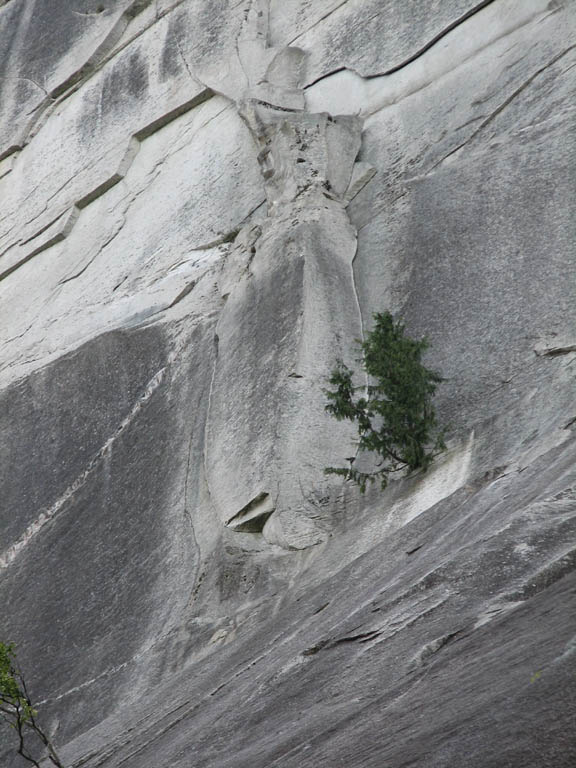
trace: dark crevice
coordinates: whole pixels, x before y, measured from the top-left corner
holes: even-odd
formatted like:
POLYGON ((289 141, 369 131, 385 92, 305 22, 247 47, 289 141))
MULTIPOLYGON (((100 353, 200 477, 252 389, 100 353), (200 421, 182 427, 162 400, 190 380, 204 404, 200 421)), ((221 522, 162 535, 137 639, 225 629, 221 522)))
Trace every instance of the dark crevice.
POLYGON ((349 643, 356 642, 364 643, 376 638, 381 634, 381 630, 375 630, 367 632, 338 639, 329 644, 329 647, 336 647, 337 645, 349 643))
POLYGON ((236 531, 254 533, 261 533, 267 520, 274 511, 274 506, 268 492, 261 492, 228 521, 227 526, 236 531))
POLYGON ((197 280, 193 280, 185 286, 170 304, 168 307, 168 310, 172 308, 190 294, 197 284, 197 280))
POLYGON ((256 103, 267 107, 273 110, 280 112, 284 112, 294 114, 299 114, 303 112, 303 109, 298 109, 286 107, 283 107, 261 99, 253 99, 256 103))
POLYGON ((328 641, 322 641, 302 651, 302 656, 309 656, 314 655, 328 645, 328 641))
POLYGON ((376 638, 382 634, 382 630, 379 629, 370 631, 331 640, 326 640, 320 641, 314 645, 302 651, 302 656, 312 656, 324 649, 331 649, 343 644, 356 643, 366 643, 376 638))
POLYGON ((540 356, 555 357, 565 355, 572 353, 576 351, 576 344, 571 344, 564 346, 552 347, 537 351, 536 354, 540 356))
POLYGON ((11 155, 15 154, 21 151, 23 147, 21 144, 12 144, 7 148, 0 153, 0 162, 4 160, 11 155))
MULTIPOLYGON (((495 1, 496 0, 484 0, 442 30, 434 37, 407 59, 382 72, 367 75, 357 74, 364 79, 368 80, 393 74, 408 66, 434 46, 457 27, 495 1)), ((353 71, 348 66, 342 66, 330 72, 320 76, 306 86, 306 90, 321 81, 337 73, 348 70, 353 71)))

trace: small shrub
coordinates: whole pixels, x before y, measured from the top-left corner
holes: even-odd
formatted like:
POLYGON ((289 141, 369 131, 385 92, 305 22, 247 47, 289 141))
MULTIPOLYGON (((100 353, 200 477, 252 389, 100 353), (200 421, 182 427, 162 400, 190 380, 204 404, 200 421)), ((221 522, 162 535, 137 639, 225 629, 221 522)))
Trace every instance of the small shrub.
POLYGON ((436 455, 445 449, 443 432, 438 429, 432 399, 437 387, 444 380, 438 373, 427 368, 421 362, 422 355, 429 345, 426 339, 416 340, 406 337, 404 325, 387 312, 374 315, 374 328, 360 345, 362 357, 359 361, 369 378, 368 386, 354 386, 353 381, 354 373, 339 359, 329 379, 332 389, 324 389, 328 402, 325 409, 337 419, 356 422, 359 436, 358 453, 373 453, 379 458, 379 469, 373 472, 362 472, 352 467, 356 457, 349 459, 350 466, 346 468, 328 467, 324 473, 343 476, 356 482, 363 493, 368 483, 380 479, 382 490, 386 487, 390 473, 404 469, 409 471, 426 470, 436 455))
POLYGON ((15 730, 18 741, 18 754, 38 768, 40 764, 30 753, 28 744, 30 736, 35 736, 47 751, 50 761, 58 768, 64 768, 57 755, 51 742, 37 722, 37 712, 33 705, 27 690, 23 675, 17 663, 15 649, 12 643, 6 644, 0 641, 0 716, 9 726, 15 730))

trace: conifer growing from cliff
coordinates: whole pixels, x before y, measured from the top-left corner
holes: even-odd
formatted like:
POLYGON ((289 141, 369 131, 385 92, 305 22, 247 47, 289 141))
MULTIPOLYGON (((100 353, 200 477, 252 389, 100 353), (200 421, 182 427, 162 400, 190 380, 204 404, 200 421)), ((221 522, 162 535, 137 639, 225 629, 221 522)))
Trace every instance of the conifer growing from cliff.
POLYGON ((328 467, 325 473, 341 475, 356 482, 363 493, 368 483, 379 479, 382 489, 386 487, 390 473, 404 469, 410 471, 427 469, 435 456, 445 448, 443 433, 438 427, 432 399, 438 385, 443 379, 438 373, 425 367, 420 360, 429 345, 426 339, 416 340, 406 337, 404 325, 387 312, 374 315, 374 328, 360 345, 362 357, 359 361, 369 378, 368 386, 354 386, 353 380, 354 373, 339 359, 329 379, 332 389, 323 390, 329 400, 324 409, 339 420, 348 420, 357 423, 359 437, 357 453, 371 453, 377 455, 379 468, 372 472, 362 472, 353 467, 356 458, 350 459, 350 468, 328 467))

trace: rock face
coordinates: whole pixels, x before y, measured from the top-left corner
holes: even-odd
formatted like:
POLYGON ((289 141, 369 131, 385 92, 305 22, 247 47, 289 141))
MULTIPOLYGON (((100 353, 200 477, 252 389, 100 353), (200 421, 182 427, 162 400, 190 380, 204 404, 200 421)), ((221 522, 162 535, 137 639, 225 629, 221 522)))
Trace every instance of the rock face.
POLYGON ((351 266, 356 252, 356 233, 345 212, 361 141, 361 121, 355 117, 306 112, 303 90, 298 89, 303 52, 295 48, 274 49, 266 46, 267 14, 264 2, 251 10, 237 48, 246 81, 237 109, 253 136, 263 176, 268 215, 261 225, 246 225, 222 270, 221 291, 226 302, 216 326, 217 354, 210 392, 205 463, 210 494, 224 522, 237 530, 261 530, 267 542, 298 550, 322 541, 320 499, 324 494, 320 480, 340 430, 323 415, 323 382, 337 353, 348 358, 354 339, 361 335, 360 312, 351 266))
MULTIPOLYGON (((221 0, 75 0, 10 0, 0 5, 0 640, 14 640, 43 722, 68 765, 109 768, 349 766, 515 768, 576 765, 576 658, 576 310, 575 137, 576 8, 571 0, 456 0, 427 4, 412 0, 221 0), (406 478, 364 495, 321 472, 351 454, 353 431, 325 415, 322 388, 337 356, 352 364, 374 311, 402 315, 412 336, 429 336, 428 362, 447 377, 436 397, 440 420, 450 424, 449 451, 424 475, 406 478)), ((0 765, 20 766, 9 731, 0 730, 0 765)))

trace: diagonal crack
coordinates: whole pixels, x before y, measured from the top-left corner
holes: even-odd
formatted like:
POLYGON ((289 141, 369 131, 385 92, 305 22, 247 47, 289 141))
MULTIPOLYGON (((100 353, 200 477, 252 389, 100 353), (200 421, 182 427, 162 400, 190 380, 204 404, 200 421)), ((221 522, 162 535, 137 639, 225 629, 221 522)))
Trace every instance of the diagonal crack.
POLYGON ((534 73, 485 119, 467 139, 445 155, 430 168, 426 173, 426 175, 433 171, 447 159, 475 139, 478 134, 495 119, 500 114, 527 88, 545 71, 556 63, 570 52, 576 48, 576 45, 572 45, 557 55, 550 61, 534 73))
POLYGON ((329 11, 325 14, 307 29, 288 42, 288 45, 292 45, 301 37, 305 35, 337 11, 344 5, 349 1, 347 0, 342 0, 342 2, 338 5, 329 11))
POLYGON ((365 80, 368 80, 389 75, 397 72, 406 67, 420 57, 434 46, 452 31, 489 5, 496 1, 494 0, 484 0, 444 28, 436 35, 428 41, 412 55, 382 72, 364 75, 349 67, 343 66, 318 77, 304 88, 307 89, 327 78, 342 71, 353 71, 365 80))
POLYGON ((92 474, 118 438, 134 420, 164 380, 167 368, 163 367, 150 379, 139 398, 117 428, 114 433, 94 455, 84 470, 71 484, 49 509, 42 512, 28 527, 20 539, 11 545, 0 557, 0 569, 6 569, 36 537, 42 529, 59 515, 71 497, 84 487, 92 474))
POLYGON ((119 234, 123 228, 126 222, 126 214, 122 215, 122 219, 117 228, 104 243, 100 246, 89 260, 77 271, 73 274, 63 279, 58 283, 58 287, 63 285, 81 276, 90 266, 95 260, 112 242, 119 234))
POLYGON ((85 63, 68 78, 53 89, 47 98, 43 99, 34 111, 38 113, 31 120, 24 131, 21 143, 23 147, 32 140, 51 111, 67 99, 95 75, 114 57, 147 31, 158 21, 187 0, 177 0, 161 12, 156 11, 156 18, 148 23, 130 38, 120 43, 132 20, 150 4, 153 0, 135 0, 125 10, 85 63))

